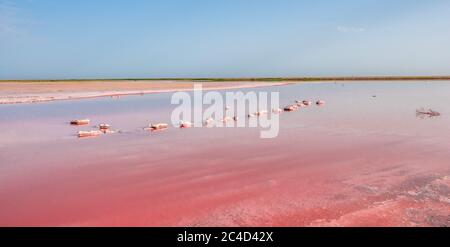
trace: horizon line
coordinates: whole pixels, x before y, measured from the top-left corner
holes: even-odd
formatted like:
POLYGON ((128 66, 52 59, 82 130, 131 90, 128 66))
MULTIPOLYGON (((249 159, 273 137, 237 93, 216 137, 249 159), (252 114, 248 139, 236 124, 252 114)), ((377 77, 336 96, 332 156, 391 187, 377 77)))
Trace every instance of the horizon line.
POLYGON ((60 81, 158 81, 156 80, 165 81, 339 81, 366 80, 370 81, 383 80, 450 80, 450 75, 446 76, 322 76, 292 77, 171 77, 127 78, 88 78, 78 79, 74 78, 64 79, 0 79, 0 82, 37 82, 60 81))

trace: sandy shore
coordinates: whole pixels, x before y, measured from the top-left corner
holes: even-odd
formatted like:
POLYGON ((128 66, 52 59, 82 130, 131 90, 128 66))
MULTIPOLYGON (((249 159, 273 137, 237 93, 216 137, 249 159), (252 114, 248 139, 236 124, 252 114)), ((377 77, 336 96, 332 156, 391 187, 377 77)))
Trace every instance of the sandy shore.
POLYGON ((194 84, 202 83, 204 90, 214 90, 244 88, 285 85, 293 82, 256 82, 248 81, 226 82, 177 81, 148 81, 126 80, 117 80, 113 81, 28 81, 24 82, 14 81, 6 81, 0 82, 0 104, 34 103, 58 100, 81 99, 100 97, 131 95, 169 92, 184 91, 192 91, 194 84))

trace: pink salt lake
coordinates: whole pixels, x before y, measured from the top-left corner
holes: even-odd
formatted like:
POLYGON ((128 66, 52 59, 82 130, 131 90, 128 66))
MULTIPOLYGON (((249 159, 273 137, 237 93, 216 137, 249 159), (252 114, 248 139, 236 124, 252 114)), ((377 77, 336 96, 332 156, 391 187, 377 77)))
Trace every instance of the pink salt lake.
POLYGON ((141 129, 151 122, 170 122, 170 115, 175 106, 170 104, 171 93, 115 98, 63 101, 34 104, 0 105, 0 226, 450 226, 450 82, 401 82, 383 83, 361 82, 357 83, 334 83, 295 85, 249 89, 242 91, 280 91, 281 107, 300 99, 324 100, 328 103, 322 107, 313 106, 294 112, 280 114, 280 135, 273 139, 259 139, 259 128, 209 128, 171 129, 153 133, 141 129), (108 123, 123 132, 94 138, 78 139, 74 134, 79 130, 90 130, 98 123, 108 123), (441 112, 441 117, 418 119, 415 111, 422 106, 441 112), (74 118, 88 118, 92 121, 90 126, 74 127, 67 123, 74 118))

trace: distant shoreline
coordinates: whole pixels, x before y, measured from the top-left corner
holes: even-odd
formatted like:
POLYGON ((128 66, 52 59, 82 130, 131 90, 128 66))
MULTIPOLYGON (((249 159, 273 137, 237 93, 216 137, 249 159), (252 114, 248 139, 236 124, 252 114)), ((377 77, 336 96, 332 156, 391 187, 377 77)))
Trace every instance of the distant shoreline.
POLYGON ((386 83, 392 81, 401 81, 407 83, 410 81, 427 81, 450 80, 450 77, 320 77, 305 77, 303 78, 225 78, 169 79, 115 79, 109 80, 105 79, 87 80, 19 80, 0 81, 0 104, 11 104, 34 103, 64 100, 87 99, 101 97, 117 97, 129 95, 140 95, 158 93, 165 93, 183 91, 192 91, 195 84, 202 83, 204 90, 219 90, 249 88, 261 87, 278 86, 301 83, 330 83, 334 82, 347 83, 370 81, 376 81, 382 83, 386 83))
POLYGON ((100 79, 41 79, 35 80, 31 79, 27 80, 3 79, 0 82, 82 82, 87 81, 89 82, 94 81, 98 82, 105 81, 186 81, 197 82, 195 81, 204 82, 224 82, 239 81, 264 82, 287 81, 295 81, 299 82, 308 81, 390 81, 413 80, 450 80, 450 76, 344 76, 340 77, 335 77, 256 77, 216 78, 114 78, 108 79, 109 78, 100 79))
MULTIPOLYGON (((200 83, 197 81, 163 81, 159 80, 151 81, 133 81, 129 80, 97 81, 39 81, 19 82, 11 81, 0 83, 0 104, 12 104, 35 103, 64 100, 71 100, 86 99, 102 97, 117 97, 133 95, 156 94, 154 93, 188 92, 194 90, 194 85, 200 83)), ((289 82, 266 82, 244 81, 232 81, 228 82, 211 82, 202 84, 204 90, 220 90, 278 86, 292 84, 289 82)))

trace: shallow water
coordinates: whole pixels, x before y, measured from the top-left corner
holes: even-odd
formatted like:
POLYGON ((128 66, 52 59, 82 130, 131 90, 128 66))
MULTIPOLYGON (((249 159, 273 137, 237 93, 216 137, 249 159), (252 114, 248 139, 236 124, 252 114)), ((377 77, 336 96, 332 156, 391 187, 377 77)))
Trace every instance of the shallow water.
POLYGON ((394 82, 390 83, 354 82, 295 85, 248 89, 242 91, 280 91, 280 106, 287 105, 298 99, 323 99, 328 103, 323 107, 314 106, 294 112, 280 114, 280 133, 276 139, 259 139, 259 128, 214 128, 170 129, 166 131, 150 133, 141 129, 151 122, 170 122, 170 113, 175 106, 170 104, 171 93, 84 100, 62 101, 36 104, 0 105, 0 226, 116 225, 133 226, 306 226, 312 225, 373 226, 433 226, 450 225, 450 82, 394 82), (109 123, 121 133, 79 140, 74 134, 79 130, 88 130, 103 122, 109 123), (441 112, 441 117, 419 119, 414 111, 422 106, 441 112), (91 118, 91 126, 75 127, 67 123, 73 118, 91 118))

